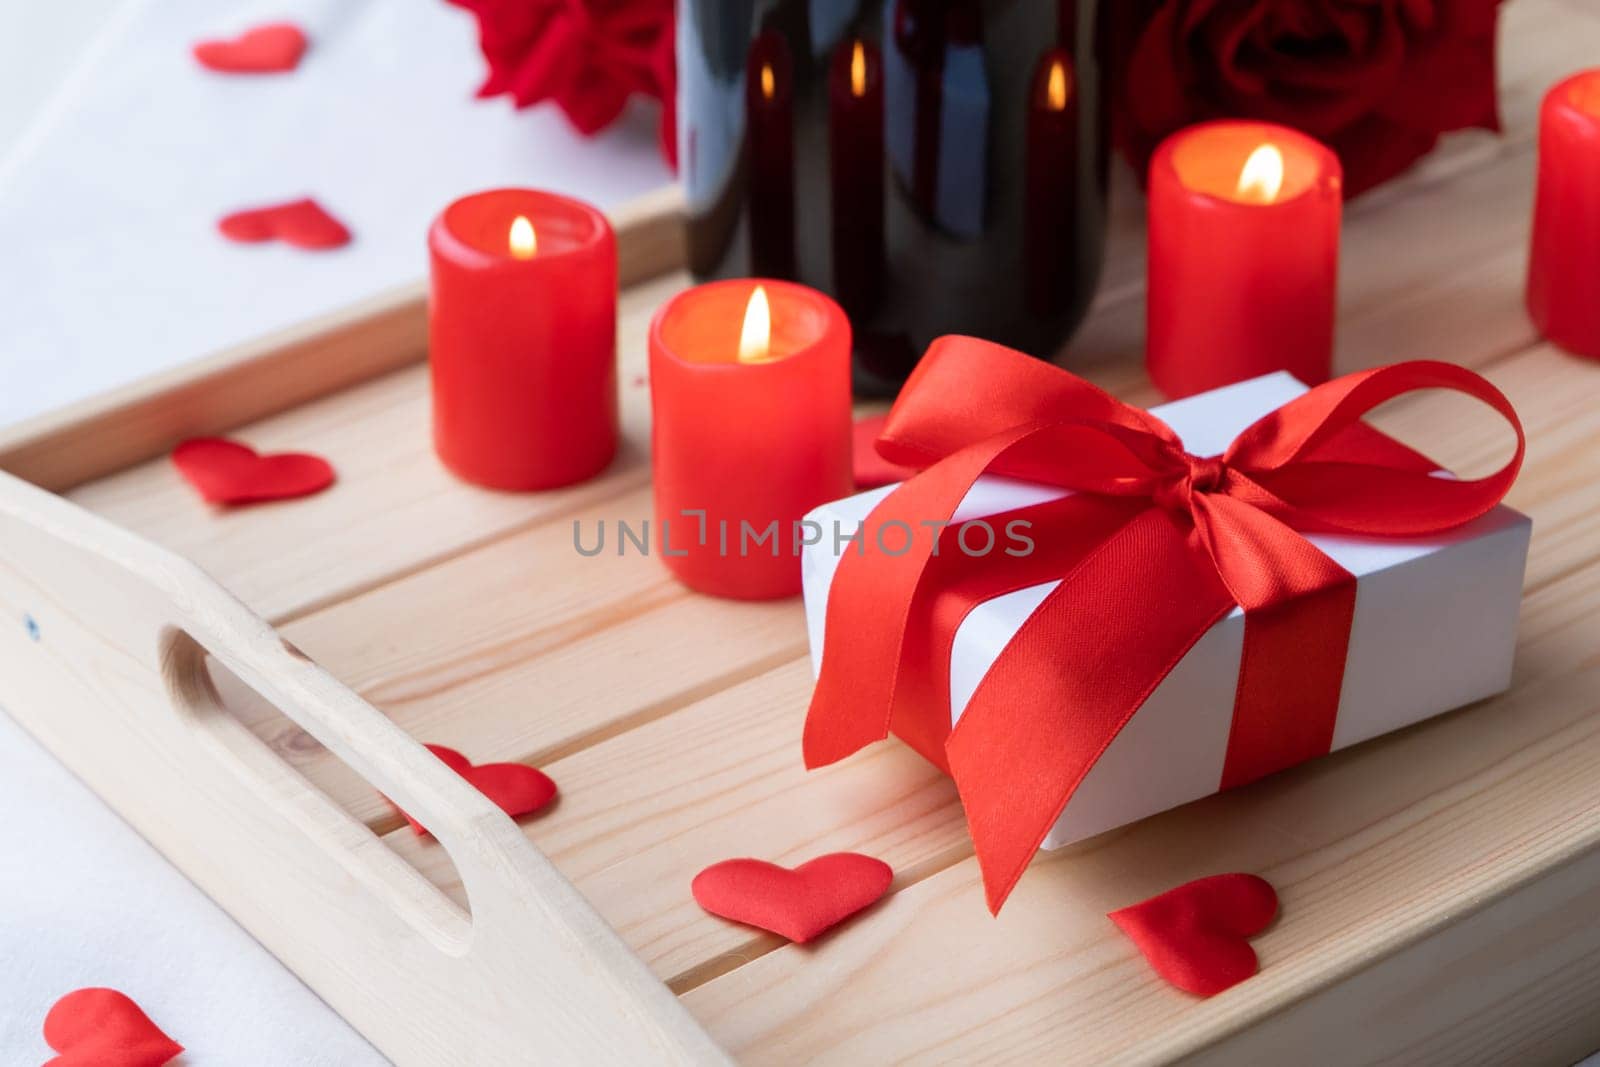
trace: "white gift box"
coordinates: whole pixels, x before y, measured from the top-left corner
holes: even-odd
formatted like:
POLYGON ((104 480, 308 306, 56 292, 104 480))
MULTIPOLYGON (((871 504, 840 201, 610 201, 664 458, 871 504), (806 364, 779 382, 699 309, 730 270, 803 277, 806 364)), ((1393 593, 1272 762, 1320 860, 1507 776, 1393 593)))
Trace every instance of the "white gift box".
MULTIPOLYGON (((1332 747, 1336 750, 1506 690, 1509 684, 1531 519, 1500 505, 1482 517, 1443 535, 1393 540, 1312 534, 1307 539, 1358 578, 1356 604, 1332 747)), ((1043 844, 1058 847, 1217 792, 1232 718, 1244 632, 1244 612, 1237 607, 1202 637, 1142 706, 1087 775, 1043 844)), ((1307 390, 1286 372, 1236 384, 1152 409, 1178 433, 1189 453, 1218 455, 1243 428, 1307 390)), ((992 599, 971 611, 955 635, 949 684, 954 722, 1005 645, 1058 582, 1048 582, 992 599)), ((894 487, 888 486, 823 505, 807 517, 823 531, 821 541, 802 551, 804 597, 814 670, 820 669, 828 591, 842 551, 857 550, 840 543, 894 487)), ((1068 495, 1064 489, 986 476, 965 497, 953 520, 959 523, 1068 495)))

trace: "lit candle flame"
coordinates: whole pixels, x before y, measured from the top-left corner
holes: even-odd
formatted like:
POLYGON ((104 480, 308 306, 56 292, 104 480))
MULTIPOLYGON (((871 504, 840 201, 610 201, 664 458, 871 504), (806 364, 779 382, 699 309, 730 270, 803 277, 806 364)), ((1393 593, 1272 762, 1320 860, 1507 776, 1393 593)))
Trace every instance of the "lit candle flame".
POLYGON ((517 260, 528 260, 535 256, 537 249, 537 239, 533 225, 527 217, 519 215, 511 224, 508 241, 510 253, 517 260))
POLYGON ((863 43, 859 40, 854 43, 851 61, 850 73, 852 94, 858 98, 863 97, 866 86, 866 63, 863 43))
POLYGON ((760 72, 760 86, 763 97, 769 101, 773 98, 775 90, 775 82, 773 70, 769 63, 763 63, 760 72))
POLYGON ((743 363, 763 362, 769 358, 771 326, 768 298, 763 286, 757 284, 748 301, 742 327, 738 351, 738 360, 743 363))
POLYGON ((1061 111, 1065 109, 1067 101, 1067 80, 1065 64, 1058 58, 1053 60, 1049 72, 1047 86, 1047 102, 1050 109, 1056 111, 1061 111))
POLYGON ((1283 154, 1275 145, 1263 144, 1255 149, 1248 158, 1241 171, 1236 190, 1238 197, 1242 202, 1268 204, 1276 200, 1283 186, 1285 168, 1283 154))

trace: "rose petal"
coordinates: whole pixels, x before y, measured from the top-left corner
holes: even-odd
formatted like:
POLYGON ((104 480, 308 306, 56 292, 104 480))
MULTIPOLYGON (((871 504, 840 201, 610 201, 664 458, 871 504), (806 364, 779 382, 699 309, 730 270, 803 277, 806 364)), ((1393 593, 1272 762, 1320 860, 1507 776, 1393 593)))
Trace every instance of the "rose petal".
POLYGON ((661 39, 672 40, 673 0, 449 0, 474 14, 478 21, 480 48, 491 69, 477 93, 481 96, 510 94, 519 108, 553 100, 582 134, 593 135, 616 119, 633 93, 664 97, 672 84, 663 80, 657 60, 661 39))
POLYGON ((1339 154, 1344 172, 1344 186, 1347 197, 1353 197, 1389 180, 1408 169, 1435 147, 1438 135, 1397 125, 1375 114, 1347 128, 1329 145, 1339 154))
POLYGON ((1338 151, 1345 166, 1344 192, 1351 197, 1401 172, 1434 147, 1441 132, 1470 127, 1499 128, 1495 83, 1495 33, 1499 0, 1155 0, 1131 0, 1118 6, 1114 27, 1121 44, 1108 69, 1125 71, 1116 100, 1118 144, 1144 178, 1150 155, 1161 139, 1186 125, 1209 118, 1244 117, 1286 124, 1327 142, 1338 151))

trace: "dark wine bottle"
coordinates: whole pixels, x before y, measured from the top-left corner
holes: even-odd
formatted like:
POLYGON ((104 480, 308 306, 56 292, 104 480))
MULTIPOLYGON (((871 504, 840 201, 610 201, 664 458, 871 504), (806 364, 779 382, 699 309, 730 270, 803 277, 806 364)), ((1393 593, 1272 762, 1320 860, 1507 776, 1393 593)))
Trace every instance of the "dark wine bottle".
POLYGON ((1046 358, 1056 355, 1086 312, 1099 272, 1104 240, 1109 145, 1100 85, 1106 35, 1094 0, 679 0, 679 159, 688 202, 690 264, 698 278, 755 275, 799 280, 834 295, 852 318, 856 391, 869 396, 895 392, 933 337, 954 332, 988 338, 1046 358))

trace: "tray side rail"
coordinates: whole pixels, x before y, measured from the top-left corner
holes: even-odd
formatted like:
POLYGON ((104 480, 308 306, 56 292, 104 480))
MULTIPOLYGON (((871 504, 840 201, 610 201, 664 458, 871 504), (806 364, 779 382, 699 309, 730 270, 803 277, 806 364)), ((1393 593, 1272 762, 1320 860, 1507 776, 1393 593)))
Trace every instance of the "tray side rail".
POLYGON ((192 564, 41 489, 0 473, 0 705, 396 1063, 716 1063, 727 1059, 686 1010, 505 814, 375 709, 307 658, 192 564), (208 655, 227 668, 429 829, 454 860, 468 894, 469 916, 352 817, 304 779, 221 706, 207 672, 208 655))

